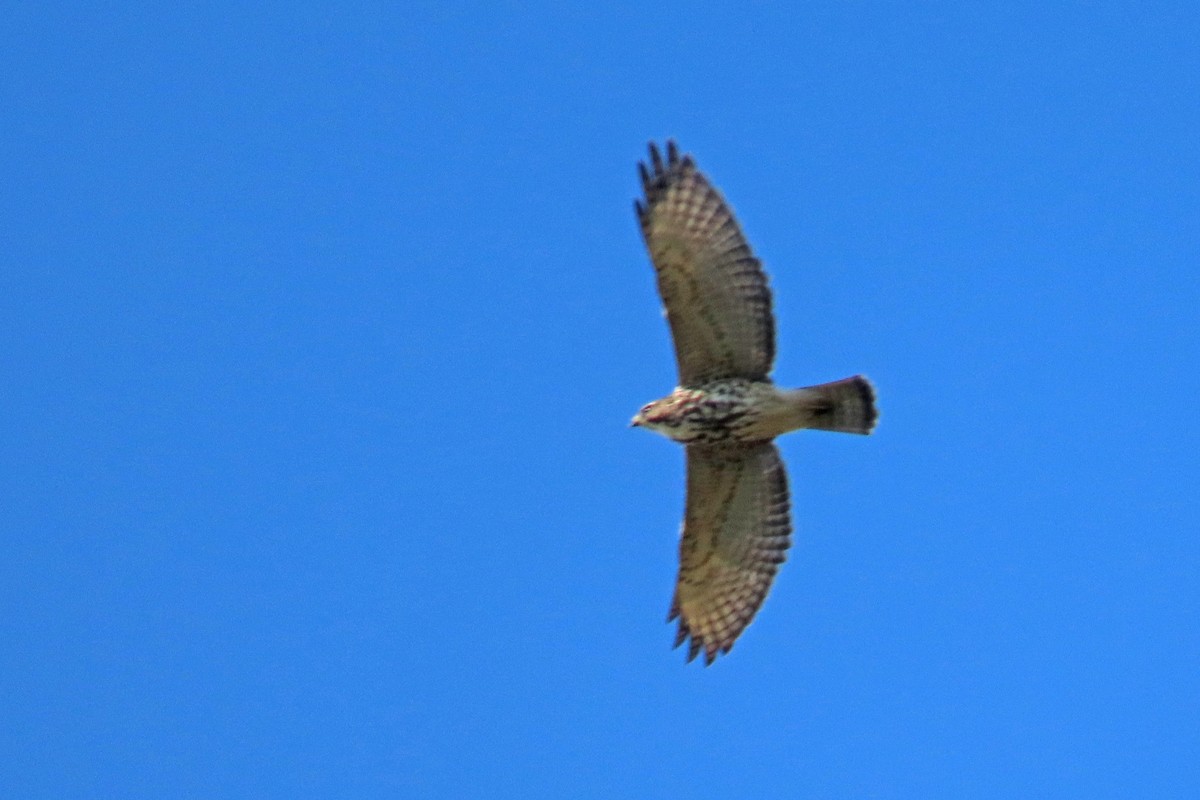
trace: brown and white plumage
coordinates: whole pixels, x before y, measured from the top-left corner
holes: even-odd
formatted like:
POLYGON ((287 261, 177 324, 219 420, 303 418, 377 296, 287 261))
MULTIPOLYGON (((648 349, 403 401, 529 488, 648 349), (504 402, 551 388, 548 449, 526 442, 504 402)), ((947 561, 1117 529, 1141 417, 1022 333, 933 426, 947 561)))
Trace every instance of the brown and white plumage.
POLYGON ((655 145, 650 145, 651 167, 639 164, 646 204, 635 202, 645 240, 657 273, 658 286, 673 334, 681 385, 692 385, 719 378, 740 377, 756 380, 766 379, 772 368, 775 351, 774 315, 767 279, 723 197, 698 170, 690 155, 681 157, 674 142, 669 141, 665 165, 655 145))
POLYGON ((741 631, 749 624, 762 603, 791 542, 790 506, 786 470, 774 444, 766 442, 757 444, 690 446, 687 452, 687 504, 680 550, 680 571, 668 621, 679 618, 676 647, 690 637, 688 660, 703 652, 707 663, 711 663, 719 652, 728 652, 741 631))
POLYGON ((688 661, 703 652, 707 664, 730 649, 761 606, 790 544, 791 522, 786 470, 772 439, 785 432, 805 428, 869 434, 876 420, 873 388, 862 376, 796 390, 779 389, 769 380, 775 353, 774 315, 768 281, 723 197, 698 170, 690 155, 681 156, 674 142, 668 142, 665 163, 655 144, 650 144, 650 165, 638 164, 645 197, 634 204, 673 335, 680 385, 671 395, 647 405, 634 417, 633 424, 655 430, 687 446, 687 502, 680 547, 680 570, 668 620, 679 619, 676 647, 689 640, 688 661))

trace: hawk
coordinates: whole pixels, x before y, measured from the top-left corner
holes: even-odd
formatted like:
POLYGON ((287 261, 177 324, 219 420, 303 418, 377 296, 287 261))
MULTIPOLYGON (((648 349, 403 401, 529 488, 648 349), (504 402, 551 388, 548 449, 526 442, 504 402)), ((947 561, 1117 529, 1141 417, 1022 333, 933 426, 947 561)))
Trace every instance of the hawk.
POLYGON ((703 651, 706 665, 728 652, 760 608, 789 547, 792 527, 786 468, 773 441, 778 435, 805 428, 869 435, 878 420, 873 387, 862 375, 799 389, 778 388, 770 379, 775 353, 775 323, 768 280, 726 202, 688 155, 681 156, 674 141, 667 141, 665 163, 655 143, 649 146, 650 164, 638 163, 645 199, 635 201, 635 208, 673 336, 680 385, 668 396, 643 406, 630 424, 647 428, 685 445, 687 466, 686 506, 680 543, 679 572, 667 622, 679 619, 675 647, 689 640, 688 662, 703 651))

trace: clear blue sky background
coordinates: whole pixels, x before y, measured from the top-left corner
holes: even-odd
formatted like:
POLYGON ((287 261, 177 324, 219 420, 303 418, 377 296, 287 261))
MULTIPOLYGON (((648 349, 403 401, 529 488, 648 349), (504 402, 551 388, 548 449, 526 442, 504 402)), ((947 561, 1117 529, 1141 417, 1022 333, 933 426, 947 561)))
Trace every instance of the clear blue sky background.
POLYGON ((1200 465, 1196 400, 1200 393, 1200 14, 1193 3, 476 4, 352 2, 335 4, 18 3, 6 9, 0 48, 0 260, 0 795, 13 798, 1195 797, 1200 789, 1200 465), (673 584, 683 492, 682 451, 626 424, 634 410, 674 386, 671 347, 631 208, 646 141, 674 135, 728 195, 773 279, 780 327, 778 380, 796 386, 865 372, 878 384, 883 421, 871 439, 802 432, 781 442, 792 473, 797 541, 764 611, 729 656, 708 669, 685 663, 664 620, 673 584))

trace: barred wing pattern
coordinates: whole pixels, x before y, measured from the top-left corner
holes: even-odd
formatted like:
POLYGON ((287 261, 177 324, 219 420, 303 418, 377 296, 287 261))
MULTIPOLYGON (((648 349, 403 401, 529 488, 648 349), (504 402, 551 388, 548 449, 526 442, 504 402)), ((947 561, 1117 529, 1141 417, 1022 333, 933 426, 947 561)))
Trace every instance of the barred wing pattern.
POLYGON ((646 202, 634 202, 642 232, 657 274, 658 286, 673 334, 681 386, 695 385, 719 378, 766 379, 771 370, 775 349, 774 317, 768 281, 727 204, 687 155, 680 157, 674 141, 668 141, 665 165, 655 144, 650 144, 650 166, 638 163, 646 202))
POLYGON ((679 619, 676 648, 690 637, 688 662, 703 651, 708 665, 721 653, 727 653, 761 606, 791 542, 790 501, 785 467, 774 444, 769 443, 687 447, 687 502, 680 548, 680 570, 668 621, 679 619))

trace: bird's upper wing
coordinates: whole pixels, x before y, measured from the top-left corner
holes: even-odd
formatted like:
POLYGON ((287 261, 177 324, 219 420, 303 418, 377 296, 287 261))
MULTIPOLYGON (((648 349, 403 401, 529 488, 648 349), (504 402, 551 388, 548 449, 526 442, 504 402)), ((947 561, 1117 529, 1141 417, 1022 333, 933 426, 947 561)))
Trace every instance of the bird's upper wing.
POLYGON ((646 200, 634 202, 643 235, 657 274, 658 286, 672 330, 681 385, 693 385, 720 378, 765 379, 771 371, 775 348, 774 318, 768 280, 722 196, 697 169, 690 155, 680 156, 674 141, 668 141, 665 165, 655 144, 650 144, 650 166, 638 163, 646 200))
POLYGON ((690 637, 688 660, 693 660, 702 649, 708 665, 722 652, 728 652, 762 604, 790 544, 790 504, 786 470, 774 443, 688 446, 687 450, 687 502, 680 548, 680 570, 668 621, 679 618, 676 648, 690 637))

